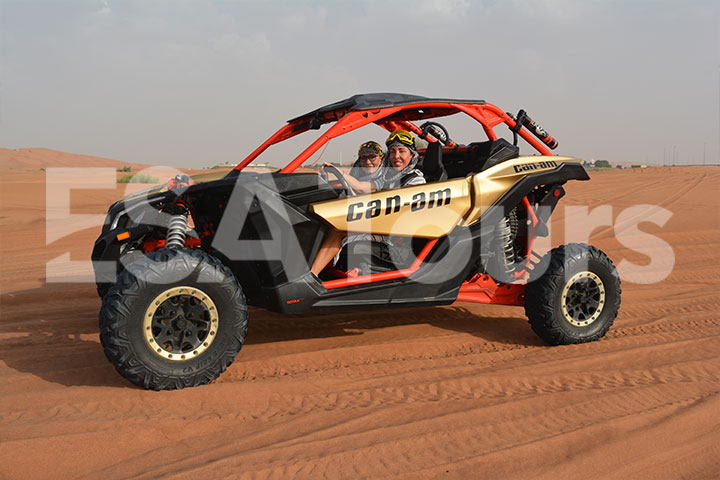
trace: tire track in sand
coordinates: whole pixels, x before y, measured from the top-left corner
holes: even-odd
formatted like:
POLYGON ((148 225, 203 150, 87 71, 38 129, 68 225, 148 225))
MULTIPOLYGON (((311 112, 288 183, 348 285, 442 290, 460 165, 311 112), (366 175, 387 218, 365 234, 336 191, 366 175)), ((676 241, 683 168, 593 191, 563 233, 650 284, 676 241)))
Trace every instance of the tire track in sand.
MULTIPOLYGON (((102 421, 108 419, 107 410, 114 412, 112 417, 148 421, 177 421, 219 417, 238 420, 270 420, 308 414, 318 410, 329 412, 351 409, 366 409, 381 406, 440 402, 453 400, 504 399, 517 397, 565 392, 594 391, 642 385, 673 384, 684 384, 700 382, 718 382, 720 378, 720 360, 709 352, 706 359, 679 363, 669 366, 614 372, 591 373, 587 372, 507 377, 504 373, 479 376, 472 369, 464 372, 458 378, 423 382, 413 379, 404 385, 401 378, 389 378, 386 384, 370 388, 342 388, 342 384, 327 388, 335 391, 316 393, 317 387, 305 386, 306 392, 294 394, 272 393, 255 397, 253 403, 238 411, 234 403, 219 404, 213 413, 206 415, 195 411, 190 400, 168 406, 155 404, 151 401, 137 403, 109 400, 101 403, 57 405, 43 414, 37 411, 9 410, 1 416, 4 425, 21 424, 26 416, 36 422, 61 417, 67 421, 77 418, 102 421)), ((242 388, 235 395, 242 396, 242 388)))
MULTIPOLYGON (((190 474, 201 475, 214 471, 232 471, 239 478, 289 478, 300 473, 316 478, 353 478, 359 476, 393 475, 408 474, 459 461, 542 441, 632 417, 644 417, 652 422, 718 394, 717 384, 706 383, 691 389, 679 389, 671 385, 661 385, 654 388, 642 388, 610 394, 603 398, 561 401, 547 408, 539 416, 532 408, 515 411, 499 407, 500 419, 485 417, 483 410, 472 407, 436 418, 424 418, 411 422, 413 433, 407 435, 407 415, 398 422, 378 422, 381 426, 355 430, 353 434, 347 434, 343 425, 319 430, 272 444, 242 448, 242 455, 238 455, 239 447, 224 445, 189 460, 182 459, 153 471, 153 475, 169 476, 190 474), (292 465, 275 460, 279 452, 293 457, 292 465), (468 417, 484 421, 468 422, 468 417), (339 444, 340 437, 348 441, 339 444)), ((373 422, 374 418, 366 418, 365 423, 373 422)))
MULTIPOLYGON (((650 212, 645 211, 632 216, 621 223, 615 223, 611 226, 602 227, 592 236, 597 239, 603 239, 613 235, 618 236, 628 229, 630 226, 637 225, 638 221, 650 212)), ((700 185, 707 176, 704 172, 701 177, 695 179, 689 178, 686 185, 682 187, 675 193, 666 198, 656 206, 666 209, 677 202, 677 201, 700 185)))

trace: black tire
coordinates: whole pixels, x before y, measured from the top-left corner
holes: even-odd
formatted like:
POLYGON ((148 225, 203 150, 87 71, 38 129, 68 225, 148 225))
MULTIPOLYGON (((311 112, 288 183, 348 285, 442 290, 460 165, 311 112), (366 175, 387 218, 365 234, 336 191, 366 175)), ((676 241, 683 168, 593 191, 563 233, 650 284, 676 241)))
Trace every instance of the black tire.
POLYGON ((598 340, 606 334, 617 316, 621 300, 620 278, 611 260, 599 249, 583 244, 574 243, 555 248, 544 257, 539 266, 542 275, 528 283, 526 290, 525 311, 534 332, 550 345, 561 345, 583 343, 598 340))
MULTIPOLYGON (((126 265, 135 261, 135 260, 145 257, 141 250, 133 249, 122 254, 116 262, 116 267, 117 277, 123 271, 126 265)), ((110 282, 96 282, 96 290, 101 300, 115 283, 110 282)))
POLYGON ((96 288, 98 295, 101 299, 106 295, 110 288, 111 288, 112 284, 108 283, 102 283, 98 282, 97 284, 96 282, 96 288))
POLYGON ((217 259, 200 250, 180 248, 157 250, 134 262, 123 271, 104 297, 99 315, 100 339, 107 357, 119 373, 133 383, 147 389, 160 390, 177 389, 205 384, 218 377, 232 362, 242 347, 247 329, 247 306, 241 287, 232 272, 217 259))

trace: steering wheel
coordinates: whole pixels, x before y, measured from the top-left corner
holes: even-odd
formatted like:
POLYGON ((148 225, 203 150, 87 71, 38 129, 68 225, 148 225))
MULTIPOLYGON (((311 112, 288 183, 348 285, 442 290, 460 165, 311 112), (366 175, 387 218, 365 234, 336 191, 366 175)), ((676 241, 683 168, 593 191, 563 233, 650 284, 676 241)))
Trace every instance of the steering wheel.
POLYGON ((328 173, 330 173, 337 178, 341 185, 345 193, 345 196, 350 196, 354 193, 351 188, 348 184, 343 175, 339 169, 333 165, 324 165, 323 168, 324 172, 320 175, 326 181, 328 181, 328 173))

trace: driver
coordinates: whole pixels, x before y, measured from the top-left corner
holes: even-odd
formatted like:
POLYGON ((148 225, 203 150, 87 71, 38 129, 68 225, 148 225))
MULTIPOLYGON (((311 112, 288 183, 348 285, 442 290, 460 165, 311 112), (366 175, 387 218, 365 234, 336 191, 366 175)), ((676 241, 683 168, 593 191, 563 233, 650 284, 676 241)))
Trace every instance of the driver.
MULTIPOLYGON (((374 142, 368 142, 362 145, 359 150, 359 157, 353 166, 349 175, 344 175, 352 189, 359 193, 368 193, 378 190, 424 184, 425 180, 422 172, 416 168, 419 157, 412 134, 405 130, 399 129, 392 132, 386 141, 388 151, 382 161, 377 163, 378 167, 366 168, 361 165, 361 154, 363 147, 371 143, 378 147, 380 153, 383 149, 374 142), (352 175, 354 169, 357 174, 356 165, 362 169, 366 176, 360 180, 352 175)), ((342 246, 361 241, 371 241, 378 251, 379 256, 392 264, 390 249, 395 247, 391 238, 386 236, 369 234, 353 234, 346 238, 345 233, 330 229, 313 262, 311 272, 317 276, 334 257, 337 263, 337 255, 342 246)))
MULTIPOLYGON (((358 158, 353 164, 350 170, 349 174, 342 172, 344 178, 347 183, 355 193, 369 193, 374 192, 383 188, 383 177, 385 172, 385 168, 380 168, 383 163, 384 155, 383 148, 376 142, 372 141, 368 141, 359 146, 358 153, 358 158)), ((332 164, 325 162, 322 167, 332 166, 332 164)))
MULTIPOLYGON (((357 193, 370 193, 383 188, 384 176, 386 169, 381 167, 384 162, 384 150, 377 142, 369 141, 359 146, 358 153, 358 158, 353 164, 348 174, 341 172, 348 185, 357 193)), ((322 243, 311 268, 313 274, 318 275, 340 250, 345 234, 331 228, 322 243)), ((324 162, 323 167, 332 165, 324 162)))

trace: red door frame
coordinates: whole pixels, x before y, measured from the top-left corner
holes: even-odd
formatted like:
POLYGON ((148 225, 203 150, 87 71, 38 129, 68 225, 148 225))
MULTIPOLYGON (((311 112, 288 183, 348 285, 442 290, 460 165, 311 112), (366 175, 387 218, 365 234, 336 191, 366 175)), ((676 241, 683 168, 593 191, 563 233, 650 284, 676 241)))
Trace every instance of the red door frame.
POLYGON ((427 242, 419 254, 410 266, 405 269, 353 277, 342 279, 326 281, 321 284, 327 289, 332 289, 362 284, 371 283, 394 279, 407 277, 418 270, 438 240, 433 238, 427 242))

